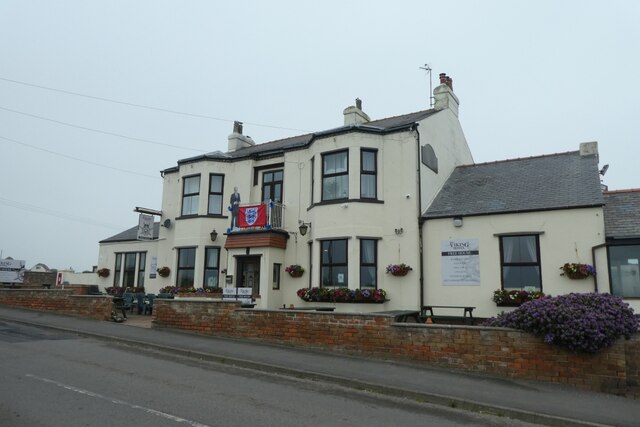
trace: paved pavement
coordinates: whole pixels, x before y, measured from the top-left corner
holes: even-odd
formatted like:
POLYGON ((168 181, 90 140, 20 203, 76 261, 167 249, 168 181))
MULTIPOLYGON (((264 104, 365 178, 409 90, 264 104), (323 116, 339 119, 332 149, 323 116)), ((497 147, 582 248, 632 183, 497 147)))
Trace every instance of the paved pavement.
POLYGON ((347 356, 342 354, 304 350, 255 342, 217 338, 172 330, 150 328, 150 317, 133 315, 124 323, 107 322, 11 308, 0 306, 0 320, 13 321, 44 326, 102 339, 112 340, 187 356, 278 374, 329 382, 351 388, 468 410, 502 415, 529 422, 555 426, 583 426, 604 425, 637 427, 640 423, 640 401, 607 394, 581 391, 562 386, 521 380, 503 379, 431 368, 419 365, 347 356))

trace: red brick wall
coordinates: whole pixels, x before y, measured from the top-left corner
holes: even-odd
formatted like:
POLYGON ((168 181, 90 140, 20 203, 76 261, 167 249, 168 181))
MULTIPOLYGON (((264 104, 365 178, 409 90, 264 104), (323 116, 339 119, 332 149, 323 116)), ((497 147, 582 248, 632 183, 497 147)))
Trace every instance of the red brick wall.
POLYGON ((615 345, 596 354, 574 354, 561 348, 544 343, 542 339, 523 332, 509 329, 444 325, 394 324, 392 318, 374 315, 317 312, 241 309, 235 303, 208 301, 156 300, 154 308, 155 319, 154 326, 189 330, 211 335, 258 340, 308 348, 325 349, 386 359, 408 360, 446 368, 485 373, 494 375, 567 384, 583 389, 612 392, 622 392, 639 381, 640 359, 640 336, 636 336, 630 341, 619 340, 615 345))
POLYGON ((101 320, 107 320, 111 318, 112 302, 111 296, 94 296, 78 295, 78 292, 82 292, 82 288, 74 288, 76 289, 54 290, 30 289, 0 289, 0 304, 10 306, 40 311, 51 311, 64 314, 101 320))

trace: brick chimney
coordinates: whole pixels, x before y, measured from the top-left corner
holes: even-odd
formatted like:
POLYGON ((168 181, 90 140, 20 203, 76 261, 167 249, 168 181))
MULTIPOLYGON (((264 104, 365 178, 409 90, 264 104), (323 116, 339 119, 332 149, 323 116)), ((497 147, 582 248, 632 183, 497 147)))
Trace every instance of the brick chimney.
POLYGON ((366 123, 370 121, 370 119, 368 115, 362 111, 362 101, 357 97, 355 101, 355 106, 350 106, 343 110, 344 120, 344 126, 366 123))
POLYGON ((234 121, 233 131, 228 137, 228 152, 232 152, 255 145, 255 142, 248 136, 243 135, 243 123, 238 121, 234 121))
POLYGON ((453 79, 445 74, 447 73, 439 73, 440 85, 434 89, 435 106, 433 107, 438 110, 450 109, 455 116, 458 116, 459 101, 453 92, 453 79))

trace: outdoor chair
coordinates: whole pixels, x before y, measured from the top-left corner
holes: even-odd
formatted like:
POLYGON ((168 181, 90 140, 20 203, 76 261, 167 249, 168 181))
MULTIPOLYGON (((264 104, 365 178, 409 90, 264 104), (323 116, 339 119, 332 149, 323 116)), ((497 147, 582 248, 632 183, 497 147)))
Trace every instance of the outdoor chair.
POLYGON ((144 314, 145 306, 145 297, 144 293, 139 292, 141 293, 136 293, 135 297, 136 301, 137 311, 138 314, 144 314))
POLYGON ((147 310, 149 315, 151 315, 153 310, 153 305, 155 297, 156 298, 155 294, 148 294, 147 293, 146 298, 148 302, 149 303, 145 304, 144 303, 143 314, 147 314, 147 310))
POLYGON ((132 314, 133 310, 133 302, 134 298, 133 294, 127 292, 123 294, 122 299, 123 297, 123 310, 129 310, 132 314))

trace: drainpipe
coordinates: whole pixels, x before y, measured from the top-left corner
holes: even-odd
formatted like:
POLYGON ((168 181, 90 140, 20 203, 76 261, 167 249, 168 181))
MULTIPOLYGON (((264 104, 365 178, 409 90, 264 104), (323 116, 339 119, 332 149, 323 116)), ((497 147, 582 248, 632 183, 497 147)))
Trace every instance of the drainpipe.
POLYGON ((417 217, 418 221, 418 242, 419 264, 419 287, 420 303, 419 310, 424 304, 424 267, 423 240, 422 240, 424 220, 421 216, 422 212, 421 182, 420 163, 420 134, 418 128, 418 124, 414 124, 412 128, 415 132, 417 155, 416 159, 417 161, 416 171, 417 175, 417 183, 418 213, 417 217))
MULTIPOLYGON (((604 247, 606 248, 607 244, 603 243, 592 247, 592 255, 593 265, 596 271, 598 273, 598 269, 596 265, 596 250, 600 249, 604 247)), ((594 292, 598 293, 598 284, 597 273, 594 277, 594 292)))

